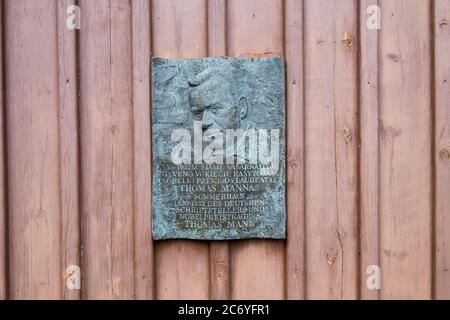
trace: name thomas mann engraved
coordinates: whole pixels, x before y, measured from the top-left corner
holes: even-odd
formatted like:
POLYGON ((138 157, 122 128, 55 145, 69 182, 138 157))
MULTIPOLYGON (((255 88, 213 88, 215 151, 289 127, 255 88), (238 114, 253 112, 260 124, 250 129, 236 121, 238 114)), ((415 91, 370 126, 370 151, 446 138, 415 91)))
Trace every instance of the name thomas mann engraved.
POLYGON ((225 57, 182 60, 153 59, 152 88, 153 101, 152 118, 153 165, 153 238, 157 240, 175 238, 217 240, 255 238, 285 238, 285 127, 284 65, 281 57, 265 58, 231 58, 225 57))

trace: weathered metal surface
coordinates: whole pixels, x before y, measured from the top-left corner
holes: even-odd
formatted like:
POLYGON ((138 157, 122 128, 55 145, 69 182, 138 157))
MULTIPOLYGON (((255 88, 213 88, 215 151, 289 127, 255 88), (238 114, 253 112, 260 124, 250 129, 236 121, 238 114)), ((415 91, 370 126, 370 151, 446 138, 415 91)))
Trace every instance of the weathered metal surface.
POLYGON ((152 121, 153 157, 153 238, 158 240, 175 238, 217 240, 253 238, 268 238, 283 239, 285 235, 285 117, 284 63, 282 57, 262 58, 234 58, 225 57, 182 60, 153 59, 153 98, 152 121))

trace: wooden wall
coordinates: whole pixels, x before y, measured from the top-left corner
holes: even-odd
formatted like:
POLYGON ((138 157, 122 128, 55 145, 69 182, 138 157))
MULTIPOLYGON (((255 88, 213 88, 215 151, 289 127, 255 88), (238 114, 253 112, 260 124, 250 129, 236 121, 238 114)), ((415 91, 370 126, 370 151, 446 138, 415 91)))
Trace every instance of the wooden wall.
POLYGON ((450 76, 450 1, 444 0, 28 0, 3 0, 0 13, 1 45, 0 154, 0 299, 129 299, 248 299, 410 299, 450 299, 450 76), (258 240, 219 242, 151 241, 150 84, 150 57, 185 58, 219 55, 239 56, 257 53, 285 55, 287 72, 287 180, 288 236, 286 241, 258 240), (382 290, 369 290, 366 285, 368 265, 380 265, 382 274, 382 290), (82 290, 69 290, 66 285, 68 265, 81 266, 82 290), (81 7, 81 30, 68 30, 66 8, 73 3, 81 7), (374 4, 381 6, 381 30, 367 29, 367 6, 374 4))

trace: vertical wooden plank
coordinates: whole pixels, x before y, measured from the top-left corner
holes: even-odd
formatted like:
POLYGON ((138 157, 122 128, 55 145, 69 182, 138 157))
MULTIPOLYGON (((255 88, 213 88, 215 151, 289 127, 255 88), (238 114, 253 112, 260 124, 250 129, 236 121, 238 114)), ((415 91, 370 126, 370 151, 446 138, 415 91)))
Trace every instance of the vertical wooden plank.
POLYGON ((230 299, 231 295, 231 281, 230 258, 230 251, 228 242, 211 242, 210 247, 210 277, 211 275, 210 284, 210 298, 216 300, 223 300, 230 299))
MULTIPOLYGON (((258 240, 232 242, 231 249, 232 291, 230 296, 234 299, 281 299, 285 297, 284 271, 285 267, 285 252, 284 241, 258 240)), ((274 54, 283 54, 283 38, 284 34, 283 17, 283 3, 279 0, 251 0, 245 1, 229 0, 227 4, 227 19, 228 51, 230 55, 238 56, 253 52, 265 53, 270 52, 274 54)))
MULTIPOLYGON (((5 179, 6 161, 5 148, 6 144, 4 132, 5 132, 4 123, 5 118, 3 96, 4 96, 3 85, 3 44, 0 48, 0 62, 2 67, 0 71, 0 88, 1 92, 0 97, 0 300, 4 300, 7 299, 7 283, 8 279, 7 268, 7 217, 5 195, 6 197, 5 179)), ((0 1, 0 35, 3 37, 3 1, 0 1)), ((3 38, 2 39, 2 45, 3 43, 3 38)))
POLYGON ((357 190, 357 146, 358 142, 357 131, 357 10, 356 1, 305 0, 305 123, 306 129, 305 148, 307 259, 307 298, 312 299, 357 299, 358 267, 357 251, 358 247, 357 190))
POLYGON ((134 202, 135 256, 135 299, 154 299, 153 258, 153 242, 151 238, 151 168, 150 123, 150 60, 151 56, 150 5, 150 0, 133 0, 132 5, 132 36, 133 58, 133 112, 134 134, 134 202))
POLYGON ((58 85, 57 2, 49 0, 45 1, 22 0, 5 2, 6 40, 7 45, 5 52, 6 92, 8 164, 9 240, 11 247, 9 258, 10 282, 10 299, 57 299, 62 297, 61 242, 60 193, 59 176, 58 85))
MULTIPOLYGON (((231 287, 230 260, 229 249, 229 243, 226 241, 212 241, 210 244, 210 298, 219 300, 230 299, 231 287)), ((222 56, 226 55, 226 5, 225 0, 208 0, 207 4, 208 14, 208 56, 222 56)))
POLYGON ((380 79, 381 83, 380 110, 380 204, 381 260, 382 282, 381 299, 431 299, 431 268, 432 264, 431 247, 431 144, 430 49, 430 1, 408 0, 387 1, 382 0, 382 20, 383 26, 380 38, 380 79))
POLYGON ((287 122, 287 229, 286 256, 286 293, 288 299, 303 299, 305 295, 305 230, 304 165, 304 102, 303 45, 303 1, 295 0, 287 0, 285 4, 285 44, 286 66, 287 122))
POLYGON ((83 241, 84 250, 83 263, 83 297, 89 299, 113 299, 132 298, 134 293, 134 280, 133 183, 132 82, 131 17, 131 4, 128 0, 100 1, 82 0, 80 4, 82 15, 82 26, 80 32, 81 107, 81 154, 83 241))
POLYGON ((435 277, 435 299, 450 299, 450 225, 450 105, 450 18, 450 2, 445 0, 436 0, 434 10, 434 24, 435 36, 434 40, 435 46, 435 67, 434 74, 436 111, 435 112, 435 162, 436 174, 435 179, 436 201, 435 208, 436 212, 435 227, 436 244, 435 249, 436 260, 435 277))
POLYGON ((227 51, 226 44, 226 0, 207 0, 208 18, 208 54, 211 56, 222 56, 226 55, 227 51))
POLYGON ((360 38, 360 77, 359 81, 360 97, 360 132, 361 136, 360 159, 360 255, 360 290, 362 299, 379 299, 379 290, 369 290, 367 286, 367 268, 372 265, 380 266, 379 257, 379 174, 379 148, 378 134, 379 112, 378 54, 379 40, 377 29, 369 29, 366 24, 370 15, 377 14, 371 11, 367 14, 367 9, 374 5, 378 6, 378 0, 363 0, 360 4, 359 18, 360 38))
MULTIPOLYGON (((59 80, 59 91, 60 163, 61 218, 62 252, 61 256, 63 272, 71 265, 80 266, 80 237, 79 192, 78 133, 78 96, 77 69, 76 30, 70 30, 66 25, 66 21, 69 15, 66 12, 67 8, 76 2, 73 0, 58 1, 58 46, 59 80)), ((81 295, 80 290, 74 289, 69 290, 65 283, 70 274, 66 273, 63 285, 63 299, 79 299, 81 295)))
MULTIPOLYGON (((193 58, 207 55, 207 9, 205 0, 153 0, 152 5, 152 48, 154 56, 169 58, 193 58)), ((209 243, 181 240, 159 241, 155 246, 156 272, 157 281, 156 294, 158 299, 209 299, 209 281, 210 277, 209 252, 209 243)))

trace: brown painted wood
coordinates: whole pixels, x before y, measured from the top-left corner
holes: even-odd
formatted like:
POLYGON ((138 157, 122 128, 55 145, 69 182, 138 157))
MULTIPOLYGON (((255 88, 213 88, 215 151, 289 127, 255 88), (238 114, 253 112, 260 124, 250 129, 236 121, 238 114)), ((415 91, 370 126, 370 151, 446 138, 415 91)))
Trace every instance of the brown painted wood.
POLYGON ((5 1, 5 38, 7 45, 5 54, 7 129, 9 226, 9 274, 10 299, 55 299, 62 298, 61 239, 60 199, 58 117, 58 75, 57 10, 57 1, 27 1, 5 1))
MULTIPOLYGON (((232 299, 281 299, 285 297, 284 279, 285 259, 284 241, 262 240, 247 240, 232 243, 231 248, 232 290, 231 295, 232 299)), ((251 52, 283 54, 283 36, 284 32, 283 19, 283 2, 278 0, 253 0, 245 1, 229 0, 227 4, 227 17, 228 53, 232 56, 238 56, 251 52)))
MULTIPOLYGON (((207 56, 207 13, 206 0, 154 0, 152 4, 152 44, 153 56, 168 58, 189 58, 207 56)), ((209 298, 210 277, 209 246, 208 242, 177 240, 156 242, 155 247, 155 257, 156 261, 155 270, 157 279, 156 290, 157 299, 205 299, 209 298)))
POLYGON ((210 298, 216 300, 223 300, 230 299, 231 295, 231 279, 230 258, 230 254, 229 243, 225 242, 211 242, 210 247, 210 298))
POLYGON ((357 146, 358 142, 357 109, 357 36, 356 1, 307 0, 304 7, 305 13, 305 125, 306 131, 305 152, 306 200, 307 274, 307 298, 312 299, 356 299, 358 282, 357 253, 358 245, 357 222, 357 146))
POLYGON ((135 279, 135 299, 154 299, 154 275, 153 242, 151 237, 151 159, 150 130, 151 126, 150 111, 150 58, 151 54, 150 5, 150 0, 135 0, 131 2, 132 8, 132 36, 133 58, 133 96, 134 164, 134 210, 135 250, 134 265, 135 279))
MULTIPOLYGON (((230 257, 229 250, 229 243, 226 241, 211 241, 210 246, 210 298, 212 299, 219 300, 230 299, 231 289, 230 257)), ((226 4, 225 0, 210 0, 207 2, 208 18, 208 56, 226 56, 226 4)))
POLYGON ((76 289, 68 289, 66 282, 71 275, 66 269, 72 265, 80 266, 80 223, 79 190, 78 133, 78 90, 77 67, 76 30, 71 30, 66 26, 67 14, 67 7, 74 4, 74 0, 58 1, 57 11, 58 15, 58 27, 59 99, 59 139, 60 145, 59 149, 60 169, 61 215, 61 230, 62 240, 61 244, 62 254, 62 266, 64 274, 63 293, 63 299, 77 300, 81 297, 81 291, 76 289))
MULTIPOLYGON (((0 88, 2 88, 2 93, 0 96, 0 300, 6 300, 8 295, 7 288, 8 279, 7 268, 7 225, 6 196, 6 185, 5 181, 6 165, 7 164, 5 150, 5 140, 4 129, 5 117, 3 95, 3 67, 0 72, 0 88)), ((0 34, 3 34, 3 1, 0 1, 0 34)), ((3 61, 3 48, 0 48, 0 61, 3 61)))
POLYGON ((406 299, 450 299, 449 252, 450 116, 449 107, 450 6, 447 0, 424 1, 418 0, 187 0, 81 0, 81 31, 66 29, 67 6, 77 0, 5 1, 0 18, 5 47, 0 82, 5 94, 0 97, 0 172, 0 298, 25 299, 134 298, 138 299, 219 298, 315 299, 319 298, 406 299), (165 241, 154 243, 151 238, 150 50, 157 56, 179 59, 223 54, 254 57, 284 54, 286 59, 287 129, 287 241, 247 240, 229 242, 165 241), (67 289, 65 270, 71 263, 83 266, 83 292, 67 289), (373 264, 380 264, 383 277, 381 292, 366 289, 366 268, 373 264), (382 7, 382 31, 368 30, 366 6, 377 3, 382 7))
POLYGON ((208 20, 208 54, 211 56, 222 56, 226 55, 227 51, 226 44, 227 40, 226 29, 226 0, 207 0, 208 20))
POLYGON ((303 1, 289 0, 285 2, 285 44, 286 66, 286 84, 287 106, 286 116, 287 138, 287 226, 285 286, 288 299, 305 299, 305 276, 306 272, 305 249, 305 216, 304 177, 304 140, 305 136, 304 127, 304 85, 303 62, 303 1))
POLYGON ((379 126, 380 144, 380 239, 382 283, 381 299, 431 299, 432 260, 431 249, 431 221, 432 217, 431 188, 431 107, 430 82, 431 78, 430 36, 430 1, 402 0, 395 1, 383 0, 381 4, 382 8, 382 28, 380 36, 380 122, 379 126))
POLYGON ((379 5, 377 0, 363 0, 360 4, 359 18, 360 42, 360 77, 359 81, 360 99, 360 132, 361 136, 360 147, 360 250, 360 285, 361 299, 379 299, 379 290, 370 290, 367 286, 367 278, 371 275, 366 272, 370 265, 380 266, 379 229, 379 137, 378 133, 379 113, 379 86, 378 75, 379 31, 367 28, 368 13, 367 8, 372 5, 379 5))
POLYGON ((450 106, 449 108, 450 99, 450 2, 443 0, 436 0, 434 10, 434 24, 435 36, 434 40, 435 48, 435 68, 434 72, 435 94, 435 101, 436 105, 435 114, 435 146, 434 155, 436 172, 435 179, 436 201, 435 208, 436 212, 435 227, 436 244, 435 247, 436 263, 435 270, 435 299, 450 299, 450 224, 450 106))
POLYGON ((134 246, 135 236, 133 232, 134 219, 133 214, 133 132, 132 77, 131 20, 132 12, 130 2, 125 0, 103 1, 80 1, 82 16, 82 27, 80 32, 81 114, 81 157, 83 240, 83 297, 89 299, 99 299, 132 298, 134 293, 134 246))

